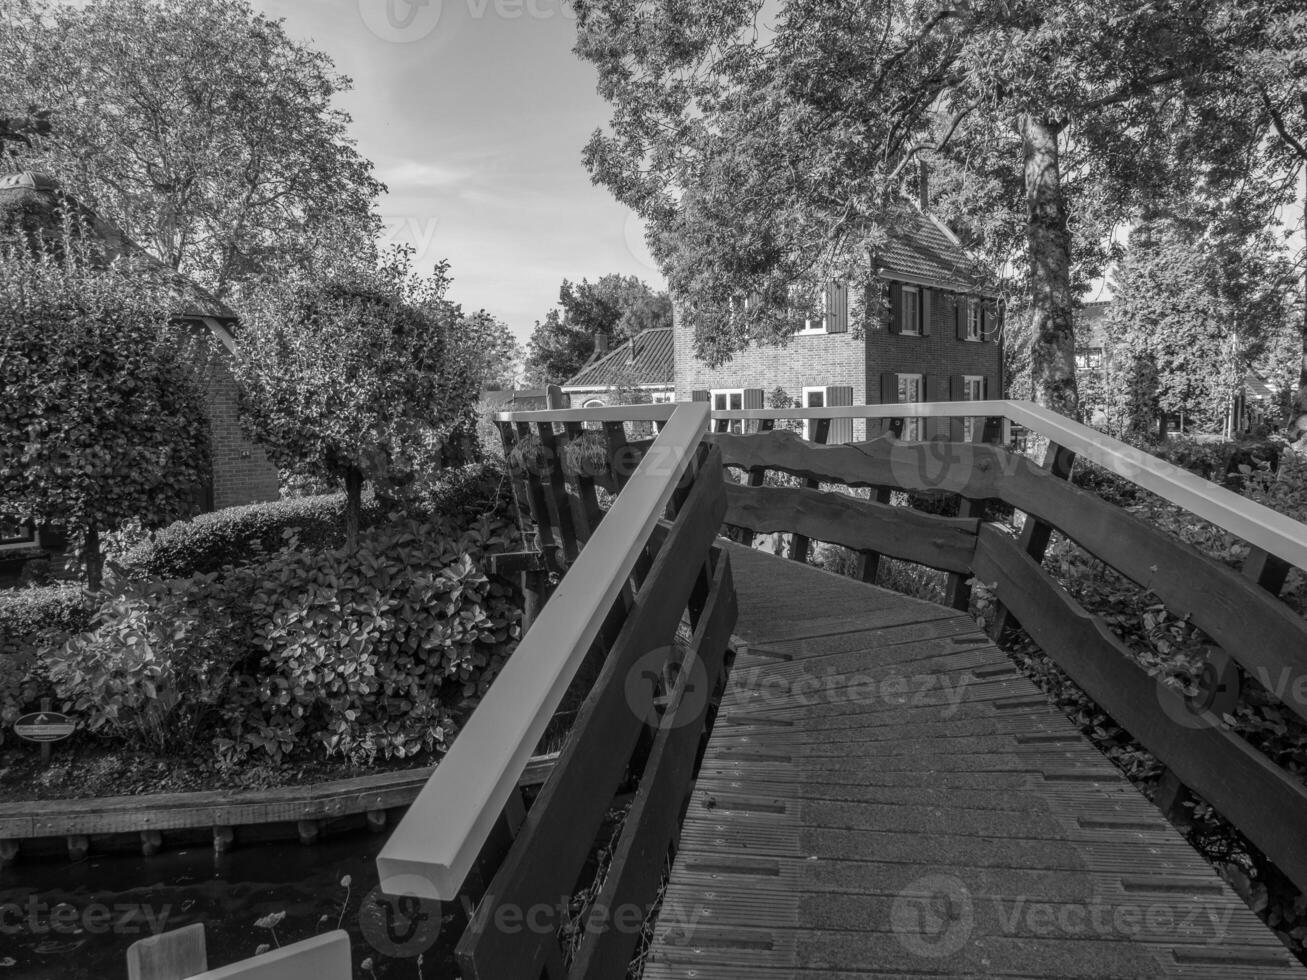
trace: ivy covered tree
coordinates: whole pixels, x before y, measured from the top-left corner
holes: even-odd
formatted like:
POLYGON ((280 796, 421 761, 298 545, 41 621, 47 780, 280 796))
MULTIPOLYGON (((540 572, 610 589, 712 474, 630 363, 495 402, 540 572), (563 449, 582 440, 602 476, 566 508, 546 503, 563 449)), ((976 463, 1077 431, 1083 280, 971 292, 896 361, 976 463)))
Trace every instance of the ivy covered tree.
POLYGON ((356 547, 364 480, 388 491, 399 491, 441 467, 446 442, 456 433, 473 431, 472 411, 487 367, 485 336, 497 321, 476 314, 470 318, 444 297, 450 283, 447 264, 438 265, 430 278, 418 279, 411 273, 411 250, 395 249, 377 269, 336 270, 317 276, 299 276, 265 292, 242 324, 235 373, 241 387, 241 422, 278 465, 294 473, 326 479, 346 489, 346 533, 349 547, 356 547))
POLYGON ((12 249, 0 251, 0 499, 0 519, 56 527, 81 540, 87 586, 95 592, 101 585, 100 535, 135 517, 147 527, 159 527, 197 511, 197 490, 211 473, 207 417, 196 371, 197 340, 172 323, 168 301, 115 270, 97 268, 78 248, 69 248, 60 262, 12 249))
POLYGON ((528 382, 535 385, 562 384, 579 370, 595 351, 595 338, 603 338, 613 347, 646 329, 672 327, 671 301, 666 292, 656 291, 634 276, 608 274, 591 283, 583 279, 579 284, 564 280, 560 288, 558 307, 549 311, 544 321, 537 321, 529 341, 526 368, 528 382))

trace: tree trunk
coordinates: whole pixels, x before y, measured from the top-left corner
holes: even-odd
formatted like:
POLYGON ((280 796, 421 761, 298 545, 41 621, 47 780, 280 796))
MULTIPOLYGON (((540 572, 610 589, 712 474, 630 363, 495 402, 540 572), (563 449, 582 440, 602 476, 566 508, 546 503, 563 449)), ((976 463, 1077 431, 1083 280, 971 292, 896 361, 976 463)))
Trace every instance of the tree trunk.
POLYGON ((357 551, 361 508, 361 491, 363 479, 361 471, 356 467, 351 467, 346 470, 345 478, 346 494, 345 525, 347 549, 351 552, 357 551))
POLYGON ((85 566, 88 589, 92 592, 100 591, 102 580, 103 558, 101 553, 98 529, 91 527, 86 530, 84 538, 83 553, 83 561, 85 566))
POLYGON ((1079 418, 1078 394, 1076 389, 1072 313, 1073 300, 1070 284, 1070 235, 1067 228, 1067 213, 1061 185, 1058 137, 1061 125, 1041 117, 1026 114, 1021 120, 1027 200, 1029 261, 1032 306, 1031 349, 1033 398, 1038 404, 1072 418, 1079 418))

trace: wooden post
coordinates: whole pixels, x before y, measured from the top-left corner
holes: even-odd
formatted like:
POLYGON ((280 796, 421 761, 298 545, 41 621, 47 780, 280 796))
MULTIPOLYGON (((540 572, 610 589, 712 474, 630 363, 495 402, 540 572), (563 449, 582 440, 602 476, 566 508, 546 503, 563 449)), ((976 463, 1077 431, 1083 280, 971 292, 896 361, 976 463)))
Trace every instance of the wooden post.
MULTIPOLYGON (((961 611, 966 611, 970 608, 971 588, 967 583, 970 576, 960 573, 949 573, 946 590, 946 602, 951 608, 961 611)), ((983 420, 982 424, 973 426, 972 443, 979 444, 995 442, 1000 438, 1002 418, 989 417, 983 420)), ((981 516, 984 508, 984 501, 970 499, 959 495, 959 505, 958 516, 968 518, 981 516)))
POLYGON ((204 927, 203 923, 195 923, 178 929, 141 939, 131 945, 127 953, 128 980, 181 980, 206 972, 208 968, 204 927))
MULTIPOLYGON (((792 536, 789 556, 791 560, 807 563, 810 544, 808 537, 794 533, 792 536)), ((829 436, 830 418, 823 418, 817 420, 814 442, 820 445, 825 445, 829 436)), ((813 479, 804 480, 804 488, 815 489, 820 486, 820 481, 813 479)))
POLYGON ((1278 596, 1282 590, 1290 568, 1289 564, 1258 547, 1253 547, 1243 566, 1243 574, 1274 595, 1278 596))
MULTIPOLYGON (((1037 563, 1042 561, 1053 530, 1049 525, 1027 514, 1018 541, 1018 546, 1037 563)), ((1043 464, 1051 479, 1069 479, 1076 453, 1050 441, 1043 464)), ((1012 617, 1000 599, 996 604, 995 618, 988 631, 992 639, 999 642, 1011 625, 1012 617)))

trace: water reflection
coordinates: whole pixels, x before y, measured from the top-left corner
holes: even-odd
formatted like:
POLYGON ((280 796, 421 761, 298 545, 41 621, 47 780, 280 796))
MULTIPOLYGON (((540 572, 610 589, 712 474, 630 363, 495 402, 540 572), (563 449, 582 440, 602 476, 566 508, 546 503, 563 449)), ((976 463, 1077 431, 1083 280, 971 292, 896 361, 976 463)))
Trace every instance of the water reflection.
MULTIPOLYGON (((350 933, 355 977, 371 977, 359 964, 371 957, 375 977, 420 977, 416 958, 397 958, 374 948, 360 930, 359 911, 366 894, 378 884, 374 859, 388 835, 355 833, 308 846, 282 843, 238 847, 223 856, 200 846, 153 856, 95 855, 78 864, 21 862, 0 872, 0 980, 100 980, 126 976, 126 953, 130 944, 160 928, 168 931, 196 922, 204 922, 210 968, 253 955, 261 943, 273 944, 272 933, 255 922, 280 911, 286 915, 274 928, 282 946, 341 926, 350 933), (339 882, 350 876, 348 903, 341 914, 348 892, 339 882)), ((457 978, 451 951, 466 921, 459 911, 447 905, 439 938, 424 952, 421 976, 429 980, 457 978)))

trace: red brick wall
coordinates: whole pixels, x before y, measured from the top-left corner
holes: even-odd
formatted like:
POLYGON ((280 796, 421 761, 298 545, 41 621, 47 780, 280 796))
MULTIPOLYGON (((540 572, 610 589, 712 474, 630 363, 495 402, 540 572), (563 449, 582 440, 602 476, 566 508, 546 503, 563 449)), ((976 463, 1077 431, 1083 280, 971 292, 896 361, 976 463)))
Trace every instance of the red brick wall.
MULTIPOLYGON (((885 372, 921 374, 927 376, 930 400, 950 400, 949 379, 950 375, 980 375, 986 377, 989 397, 1001 398, 1001 345, 995 341, 970 342, 957 340, 951 294, 935 292, 931 306, 932 322, 929 336, 892 335, 881 322, 860 333, 853 324, 848 333, 795 335, 785 347, 752 345, 715 369, 693 356, 693 329, 674 312, 674 340, 676 400, 688 400, 695 389, 736 388, 763 388, 768 397, 778 385, 797 401, 805 386, 851 385, 854 405, 881 403, 880 376, 885 372)), ((855 427, 855 438, 864 438, 864 429, 855 427)))
POLYGON ((224 352, 212 358, 206 381, 206 397, 209 414, 213 469, 213 507, 217 509, 279 498, 279 481, 277 469, 268 460, 262 449, 242 435, 237 416, 237 386, 229 368, 228 358, 224 352))

